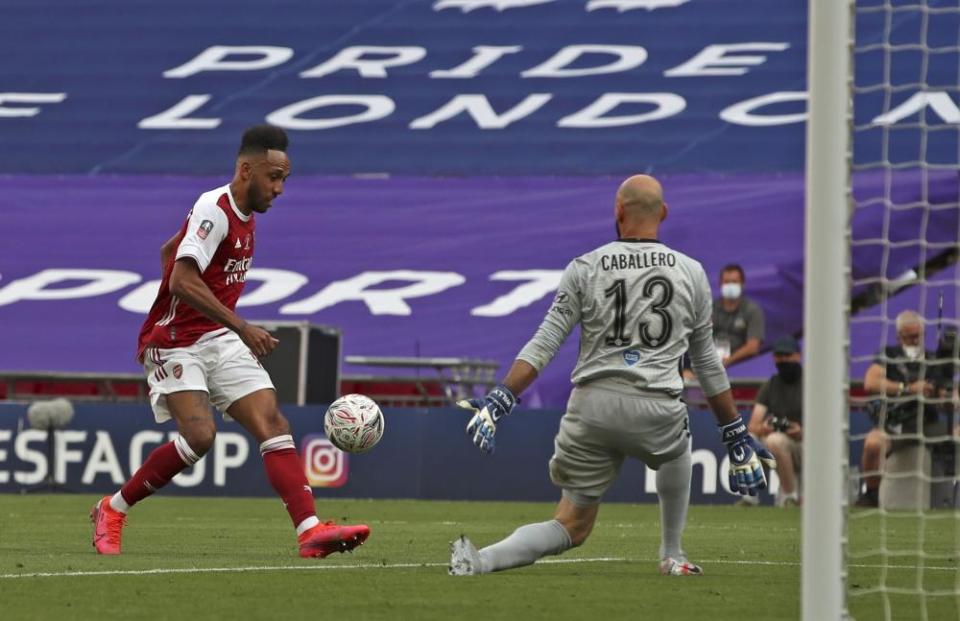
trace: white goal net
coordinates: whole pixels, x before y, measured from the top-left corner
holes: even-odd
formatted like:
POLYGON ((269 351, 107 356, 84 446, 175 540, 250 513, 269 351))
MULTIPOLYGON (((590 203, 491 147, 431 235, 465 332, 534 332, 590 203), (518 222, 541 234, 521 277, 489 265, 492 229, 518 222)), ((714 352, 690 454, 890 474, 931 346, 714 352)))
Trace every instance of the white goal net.
POLYGON ((856 619, 960 619, 960 515, 958 511, 956 381, 959 364, 956 336, 960 309, 960 271, 957 266, 960 226, 960 0, 854 0, 853 13, 851 160, 849 192, 852 207, 849 228, 849 378, 853 390, 849 405, 849 481, 846 517, 846 609, 856 619))

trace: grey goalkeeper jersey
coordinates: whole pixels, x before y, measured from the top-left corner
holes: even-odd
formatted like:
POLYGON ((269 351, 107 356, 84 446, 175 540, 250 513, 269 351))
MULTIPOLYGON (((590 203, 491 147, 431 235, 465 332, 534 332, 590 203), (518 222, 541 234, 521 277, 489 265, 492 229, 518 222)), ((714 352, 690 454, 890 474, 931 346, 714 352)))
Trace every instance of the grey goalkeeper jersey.
POLYGON ((708 278, 700 263, 654 240, 618 240, 602 246, 571 261, 564 271, 554 301, 536 333, 517 356, 540 371, 550 362, 575 325, 581 325, 579 356, 571 377, 573 383, 579 385, 603 379, 640 391, 680 395, 684 384, 679 371, 679 359, 689 350, 691 362, 706 395, 712 396, 729 388, 729 382, 716 351, 712 336, 712 296, 708 278))

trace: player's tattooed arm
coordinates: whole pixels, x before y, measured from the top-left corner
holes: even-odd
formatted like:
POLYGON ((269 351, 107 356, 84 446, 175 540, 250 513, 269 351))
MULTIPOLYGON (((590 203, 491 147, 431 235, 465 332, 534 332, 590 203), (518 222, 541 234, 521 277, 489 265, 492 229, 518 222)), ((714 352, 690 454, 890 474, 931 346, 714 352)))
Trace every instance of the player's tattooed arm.
POLYGON ((185 257, 176 261, 170 278, 170 292, 184 302, 210 319, 234 331, 256 356, 261 357, 270 354, 279 342, 265 330, 248 323, 220 302, 202 280, 198 266, 192 258, 185 257))
POLYGON ((161 273, 162 275, 170 258, 175 251, 176 250, 178 233, 176 233, 161 246, 161 273))

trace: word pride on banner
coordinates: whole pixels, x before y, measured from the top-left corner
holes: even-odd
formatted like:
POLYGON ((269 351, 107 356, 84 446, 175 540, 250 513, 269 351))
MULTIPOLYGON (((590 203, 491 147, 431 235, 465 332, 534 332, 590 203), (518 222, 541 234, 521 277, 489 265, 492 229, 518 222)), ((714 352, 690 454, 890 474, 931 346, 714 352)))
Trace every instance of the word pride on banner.
MULTIPOLYGON (((679 171, 779 171, 803 169, 803 123, 806 117, 806 5, 795 0, 691 0, 446 0, 397 3, 393 0, 286 1, 283 12, 252 0, 218 0, 190 6, 110 0, 95 4, 62 2, 52 18, 45 3, 21 3, 6 10, 0 32, 11 49, 23 50, 15 63, 0 64, 0 134, 6 147, 0 154, 0 170, 7 172, 215 173, 236 147, 238 130, 264 120, 292 131, 297 173, 618 174, 642 167, 679 171), (249 24, 270 25, 269 34, 249 24)), ((857 103, 858 123, 892 124, 924 113, 928 125, 960 123, 960 111, 951 90, 957 70, 932 58, 924 70, 927 86, 899 87, 888 100, 867 97, 857 103)), ((948 13, 923 26, 929 47, 956 45, 957 19, 948 13)), ((881 55, 858 57, 858 71, 884 75, 881 55)), ((916 152, 916 145, 893 143, 892 159, 916 152)), ((896 66, 889 78, 897 82, 910 68, 896 66)))

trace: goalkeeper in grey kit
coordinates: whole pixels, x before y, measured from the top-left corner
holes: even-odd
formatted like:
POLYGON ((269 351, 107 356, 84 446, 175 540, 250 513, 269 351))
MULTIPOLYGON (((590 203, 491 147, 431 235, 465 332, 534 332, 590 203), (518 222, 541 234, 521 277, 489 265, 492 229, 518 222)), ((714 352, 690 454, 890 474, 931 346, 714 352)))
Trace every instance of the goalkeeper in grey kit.
POLYGON ((579 357, 572 374, 573 389, 555 441, 555 450, 549 464, 550 478, 563 491, 552 520, 522 526, 505 539, 479 550, 464 535, 451 543, 450 575, 475 575, 519 567, 583 544, 592 530, 603 495, 615 479, 626 456, 635 458, 655 470, 661 517, 660 573, 673 576, 700 575, 703 569, 688 560, 680 544, 689 504, 692 467, 687 407, 680 399, 683 383, 678 360, 689 350, 691 362, 718 422, 722 439, 730 455, 730 489, 745 495, 755 495, 767 484, 760 462, 774 468, 774 457, 751 437, 733 403, 729 382, 713 343, 711 318, 712 296, 708 279, 701 264, 657 241, 658 228, 668 213, 660 184, 652 177, 638 174, 624 181, 617 192, 614 210, 619 238, 573 260, 565 269, 554 302, 533 338, 522 349, 503 381, 484 398, 459 402, 474 413, 466 429, 476 446, 486 453, 493 453, 497 426, 512 411, 518 396, 547 365, 576 324, 581 326, 579 357))

